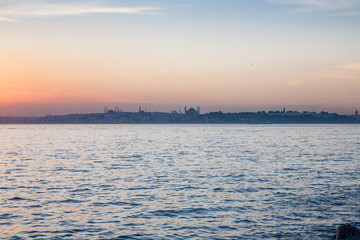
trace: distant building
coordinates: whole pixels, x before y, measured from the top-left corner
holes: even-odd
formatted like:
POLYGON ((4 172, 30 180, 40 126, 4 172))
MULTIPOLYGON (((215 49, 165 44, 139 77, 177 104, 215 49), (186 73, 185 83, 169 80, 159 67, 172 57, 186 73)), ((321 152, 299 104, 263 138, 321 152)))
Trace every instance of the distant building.
POLYGON ((355 116, 358 117, 359 116, 358 111, 357 109, 355 112, 355 116))
POLYGON ((187 109, 186 105, 184 109, 185 110, 185 114, 188 115, 196 115, 200 114, 200 108, 198 105, 196 111, 192 106, 191 108, 187 110, 187 109))

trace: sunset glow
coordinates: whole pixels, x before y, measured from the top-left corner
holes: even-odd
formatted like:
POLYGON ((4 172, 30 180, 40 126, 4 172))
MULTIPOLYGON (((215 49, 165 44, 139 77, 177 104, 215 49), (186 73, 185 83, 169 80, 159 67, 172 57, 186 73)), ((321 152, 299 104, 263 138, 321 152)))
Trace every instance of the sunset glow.
POLYGON ((104 1, 15 1, 0 1, 0 115, 40 115, 73 112, 100 112, 102 106, 130 106, 139 104, 148 105, 153 111, 186 105, 202 105, 206 111, 216 111, 220 108, 231 111, 254 111, 291 105, 295 110, 321 109, 343 113, 353 113, 360 105, 360 32, 357 27, 360 20, 360 3, 356 1, 320 1, 324 4, 306 1, 281 1, 267 0, 245 1, 233 0, 185 1, 104 1))

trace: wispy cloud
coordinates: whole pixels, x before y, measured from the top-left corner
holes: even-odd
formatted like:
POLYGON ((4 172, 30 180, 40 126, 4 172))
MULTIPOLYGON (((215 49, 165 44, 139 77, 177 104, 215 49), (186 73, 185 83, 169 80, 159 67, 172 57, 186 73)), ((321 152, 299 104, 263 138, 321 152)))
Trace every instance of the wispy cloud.
POLYGON ((0 23, 1 21, 6 22, 16 22, 16 20, 9 18, 0 16, 0 23))
POLYGON ((349 63, 339 66, 333 70, 328 72, 327 73, 326 77, 333 79, 342 80, 340 81, 348 80, 356 82, 359 84, 360 84, 360 62, 356 62, 354 63, 349 63))
POLYGON ((15 22, 23 18, 35 17, 58 16, 81 15, 87 14, 106 13, 131 14, 158 14, 163 13, 164 9, 150 6, 130 7, 116 7, 110 6, 98 5, 94 3, 82 4, 78 3, 53 3, 44 0, 40 1, 28 1, 20 0, 6 1, 8 0, 2 1, 0 0, 0 21, 15 22))
POLYGON ((360 15, 360 0, 268 0, 268 2, 275 4, 282 5, 286 5, 294 8, 298 11, 305 12, 325 12, 331 15, 360 15))
POLYGON ((341 69, 350 70, 360 71, 360 62, 356 63, 349 63, 344 65, 340 67, 341 69))

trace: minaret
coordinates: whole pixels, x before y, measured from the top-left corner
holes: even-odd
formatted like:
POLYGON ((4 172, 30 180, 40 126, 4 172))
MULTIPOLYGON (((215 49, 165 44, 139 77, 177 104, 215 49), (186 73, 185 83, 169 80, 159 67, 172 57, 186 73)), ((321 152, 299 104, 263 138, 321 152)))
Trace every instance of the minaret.
POLYGON ((187 112, 187 107, 186 106, 184 107, 185 113, 186 115, 187 112))

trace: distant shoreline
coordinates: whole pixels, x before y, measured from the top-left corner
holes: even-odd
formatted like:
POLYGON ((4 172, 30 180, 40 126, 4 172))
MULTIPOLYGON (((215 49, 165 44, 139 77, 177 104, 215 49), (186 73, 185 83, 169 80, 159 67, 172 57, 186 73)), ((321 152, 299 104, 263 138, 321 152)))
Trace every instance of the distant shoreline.
POLYGON ((74 114, 56 115, 49 115, 38 117, 0 117, 0 124, 360 124, 360 117, 358 114, 350 115, 342 115, 335 113, 322 112, 318 113, 317 112, 277 111, 269 111, 229 113, 215 112, 200 114, 199 110, 191 108, 185 113, 180 113, 173 111, 172 113, 160 112, 146 112, 139 110, 139 112, 124 112, 109 110, 103 113, 74 114))

